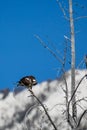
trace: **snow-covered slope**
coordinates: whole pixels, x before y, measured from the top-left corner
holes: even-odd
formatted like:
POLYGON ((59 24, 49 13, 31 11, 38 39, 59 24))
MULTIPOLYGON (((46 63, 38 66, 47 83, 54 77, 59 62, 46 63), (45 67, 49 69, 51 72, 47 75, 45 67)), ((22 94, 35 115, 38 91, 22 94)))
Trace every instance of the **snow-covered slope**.
MULTIPOLYGON (((43 109, 38 103, 35 98, 31 96, 30 92, 27 90, 25 90, 19 93, 14 97, 12 92, 10 92, 8 96, 4 99, 0 100, 0 130, 53 130, 53 128, 48 119, 43 109)), ((64 88, 65 90, 65 86, 63 78, 59 78, 61 79, 56 79, 52 81, 46 81, 33 87, 33 91, 36 96, 40 99, 46 108, 55 124, 57 126, 58 130, 70 130, 70 128, 67 129, 67 124, 64 111, 65 109, 65 94, 63 90, 64 88)), ((80 85, 80 86, 77 93, 77 99, 81 99, 78 103, 78 118, 82 112, 86 109, 87 109, 87 104, 86 100, 82 100, 82 99, 86 97, 87 100, 87 80, 86 78, 85 78, 80 85)), ((76 85, 80 81, 83 76, 87 73, 86 70, 76 70, 76 85)), ((66 74, 66 76, 69 92, 71 91, 70 88, 71 84, 70 75, 71 72, 69 70, 66 74)), ((83 123, 82 121, 81 127, 83 127, 85 126, 87 130, 87 122, 85 118, 84 117, 83 123)))

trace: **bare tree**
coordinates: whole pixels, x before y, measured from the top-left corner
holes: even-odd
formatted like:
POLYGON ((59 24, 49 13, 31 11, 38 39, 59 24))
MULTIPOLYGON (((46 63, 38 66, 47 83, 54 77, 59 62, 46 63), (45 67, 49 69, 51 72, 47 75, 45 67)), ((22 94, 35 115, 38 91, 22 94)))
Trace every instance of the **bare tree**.
MULTIPOLYGON (((73 4, 72 0, 67 1, 70 3, 68 3, 69 5, 69 19, 68 18, 64 9, 62 5, 59 0, 57 0, 58 3, 63 13, 66 20, 70 20, 69 21, 70 25, 70 40, 67 36, 66 38, 70 41, 71 45, 71 97, 69 101, 68 100, 67 115, 67 120, 72 129, 77 129, 79 126, 82 119, 85 114, 86 112, 87 114, 87 109, 83 111, 82 115, 80 117, 79 122, 77 119, 77 102, 81 100, 86 100, 82 98, 83 99, 76 100, 76 94, 77 90, 79 87, 84 78, 87 77, 85 74, 79 82, 77 86, 75 86, 75 53, 76 55, 75 50, 75 35, 74 22, 73 11, 74 13, 73 8, 73 4), (70 112, 70 105, 71 103, 72 111, 72 115, 70 112)), ((85 16, 81 17, 83 16, 75 18, 75 20, 82 18, 86 18, 87 16, 83 17, 85 16)), ((85 65, 86 63, 86 57, 85 59, 85 65)))
MULTIPOLYGON (((65 40, 70 42, 71 59, 70 64, 71 62, 71 96, 69 100, 69 94, 67 82, 65 73, 65 69, 66 57, 68 45, 67 44, 64 50, 64 55, 61 59, 60 56, 61 55, 58 55, 48 47, 44 41, 37 35, 35 35, 35 36, 43 46, 45 48, 56 58, 58 62, 60 62, 62 67, 61 68, 63 69, 61 69, 63 73, 63 79, 65 83, 65 88, 66 89, 62 88, 64 93, 65 93, 66 101, 65 99, 66 105, 66 117, 67 121, 71 127, 72 130, 77 130, 77 129, 79 126, 83 117, 85 114, 86 112, 87 114, 87 109, 83 111, 82 115, 80 117, 78 121, 77 108, 77 102, 80 102, 81 100, 85 100, 84 98, 76 100, 76 94, 77 90, 80 86, 81 83, 87 75, 84 75, 79 82, 77 86, 75 84, 75 52, 76 54, 75 49, 75 35, 74 22, 73 11, 74 13, 73 8, 73 4, 72 0, 68 0, 69 9, 68 10, 69 18, 68 18, 64 9, 62 6, 61 2, 58 0, 57 1, 57 2, 59 5, 64 15, 65 19, 69 21, 70 27, 70 38, 69 38, 66 36, 64 36, 65 40), (72 113, 70 113, 70 112, 70 107, 71 105, 72 113)), ((39 103, 43 108, 48 118, 55 130, 57 130, 57 129, 49 114, 45 108, 43 104, 35 95, 32 91, 30 91, 32 95, 39 103)), ((57 52, 60 54, 60 53, 58 50, 57 52)), ((76 19, 82 18, 80 17, 76 19)))

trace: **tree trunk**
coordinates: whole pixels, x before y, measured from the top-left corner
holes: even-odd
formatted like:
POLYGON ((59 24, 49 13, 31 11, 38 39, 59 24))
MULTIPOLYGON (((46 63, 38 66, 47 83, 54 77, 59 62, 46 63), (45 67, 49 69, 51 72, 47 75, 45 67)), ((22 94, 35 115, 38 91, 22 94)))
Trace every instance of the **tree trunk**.
MULTIPOLYGON (((69 0, 69 8, 70 22, 70 28, 71 42, 71 96, 72 96, 75 90, 75 40, 74 27, 73 14, 72 1, 73 0, 69 0)), ((77 122, 77 108, 75 103, 76 101, 76 95, 74 95, 72 101, 72 116, 75 122, 77 122)))

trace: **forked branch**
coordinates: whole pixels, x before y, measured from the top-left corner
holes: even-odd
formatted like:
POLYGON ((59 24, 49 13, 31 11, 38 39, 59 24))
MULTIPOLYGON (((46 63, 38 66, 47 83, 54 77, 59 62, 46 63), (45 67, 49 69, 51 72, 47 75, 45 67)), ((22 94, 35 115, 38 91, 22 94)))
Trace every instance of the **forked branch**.
POLYGON ((55 1, 58 3, 58 4, 66 20, 69 20, 69 18, 68 18, 64 9, 60 1, 58 0, 55 1))
MULTIPOLYGON (((69 122, 70 120, 69 121, 70 114, 69 110, 70 106, 70 104, 72 100, 75 95, 75 94, 77 91, 77 90, 79 87, 84 78, 87 77, 87 74, 83 76, 76 87, 68 103, 68 109, 67 107, 68 116, 68 120, 69 124, 70 123, 72 122, 69 122)), ((83 117, 83 116, 82 115, 82 117, 83 117)))

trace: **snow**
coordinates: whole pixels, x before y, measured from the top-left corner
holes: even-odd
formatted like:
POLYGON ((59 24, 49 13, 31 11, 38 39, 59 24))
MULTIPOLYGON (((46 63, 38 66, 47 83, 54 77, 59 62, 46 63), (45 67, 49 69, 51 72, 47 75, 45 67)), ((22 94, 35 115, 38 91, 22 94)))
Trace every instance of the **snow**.
MULTIPOLYGON (((0 94, 0 130, 40 130, 38 129, 45 130, 53 130, 53 129, 43 109, 38 103, 35 98, 31 96, 30 92, 26 89, 27 90, 22 91, 16 95, 14 97, 13 92, 10 92, 8 96, 4 99, 1 100, 2 96, 2 94, 0 94)), ((56 125, 59 129, 64 130, 66 130, 67 124, 66 119, 65 121, 65 116, 64 112, 66 108, 65 105, 65 95, 63 91, 64 88, 65 90, 65 85, 63 80, 62 78, 60 79, 56 79, 52 81, 46 81, 33 87, 33 91, 36 96, 40 99, 45 106, 52 119, 56 125)), ((87 80, 85 77, 84 79, 80 85, 80 86, 76 94, 77 94, 77 99, 86 98, 87 96, 87 80)), ((87 109, 87 102, 83 100, 79 101, 81 102, 78 102, 78 117, 80 116, 83 111, 83 110, 87 109)), ((86 70, 76 70, 76 86, 81 79, 87 72, 86 70)), ((71 71, 67 71, 69 72, 66 72, 66 78, 68 86, 69 92, 70 92, 71 81, 70 74, 71 76, 71 71)), ((81 125, 82 127, 86 126, 87 122, 85 118, 84 118, 81 125)), ((71 129, 69 128, 68 128, 69 130, 71 129)), ((87 130, 87 127, 86 128, 87 130)))

